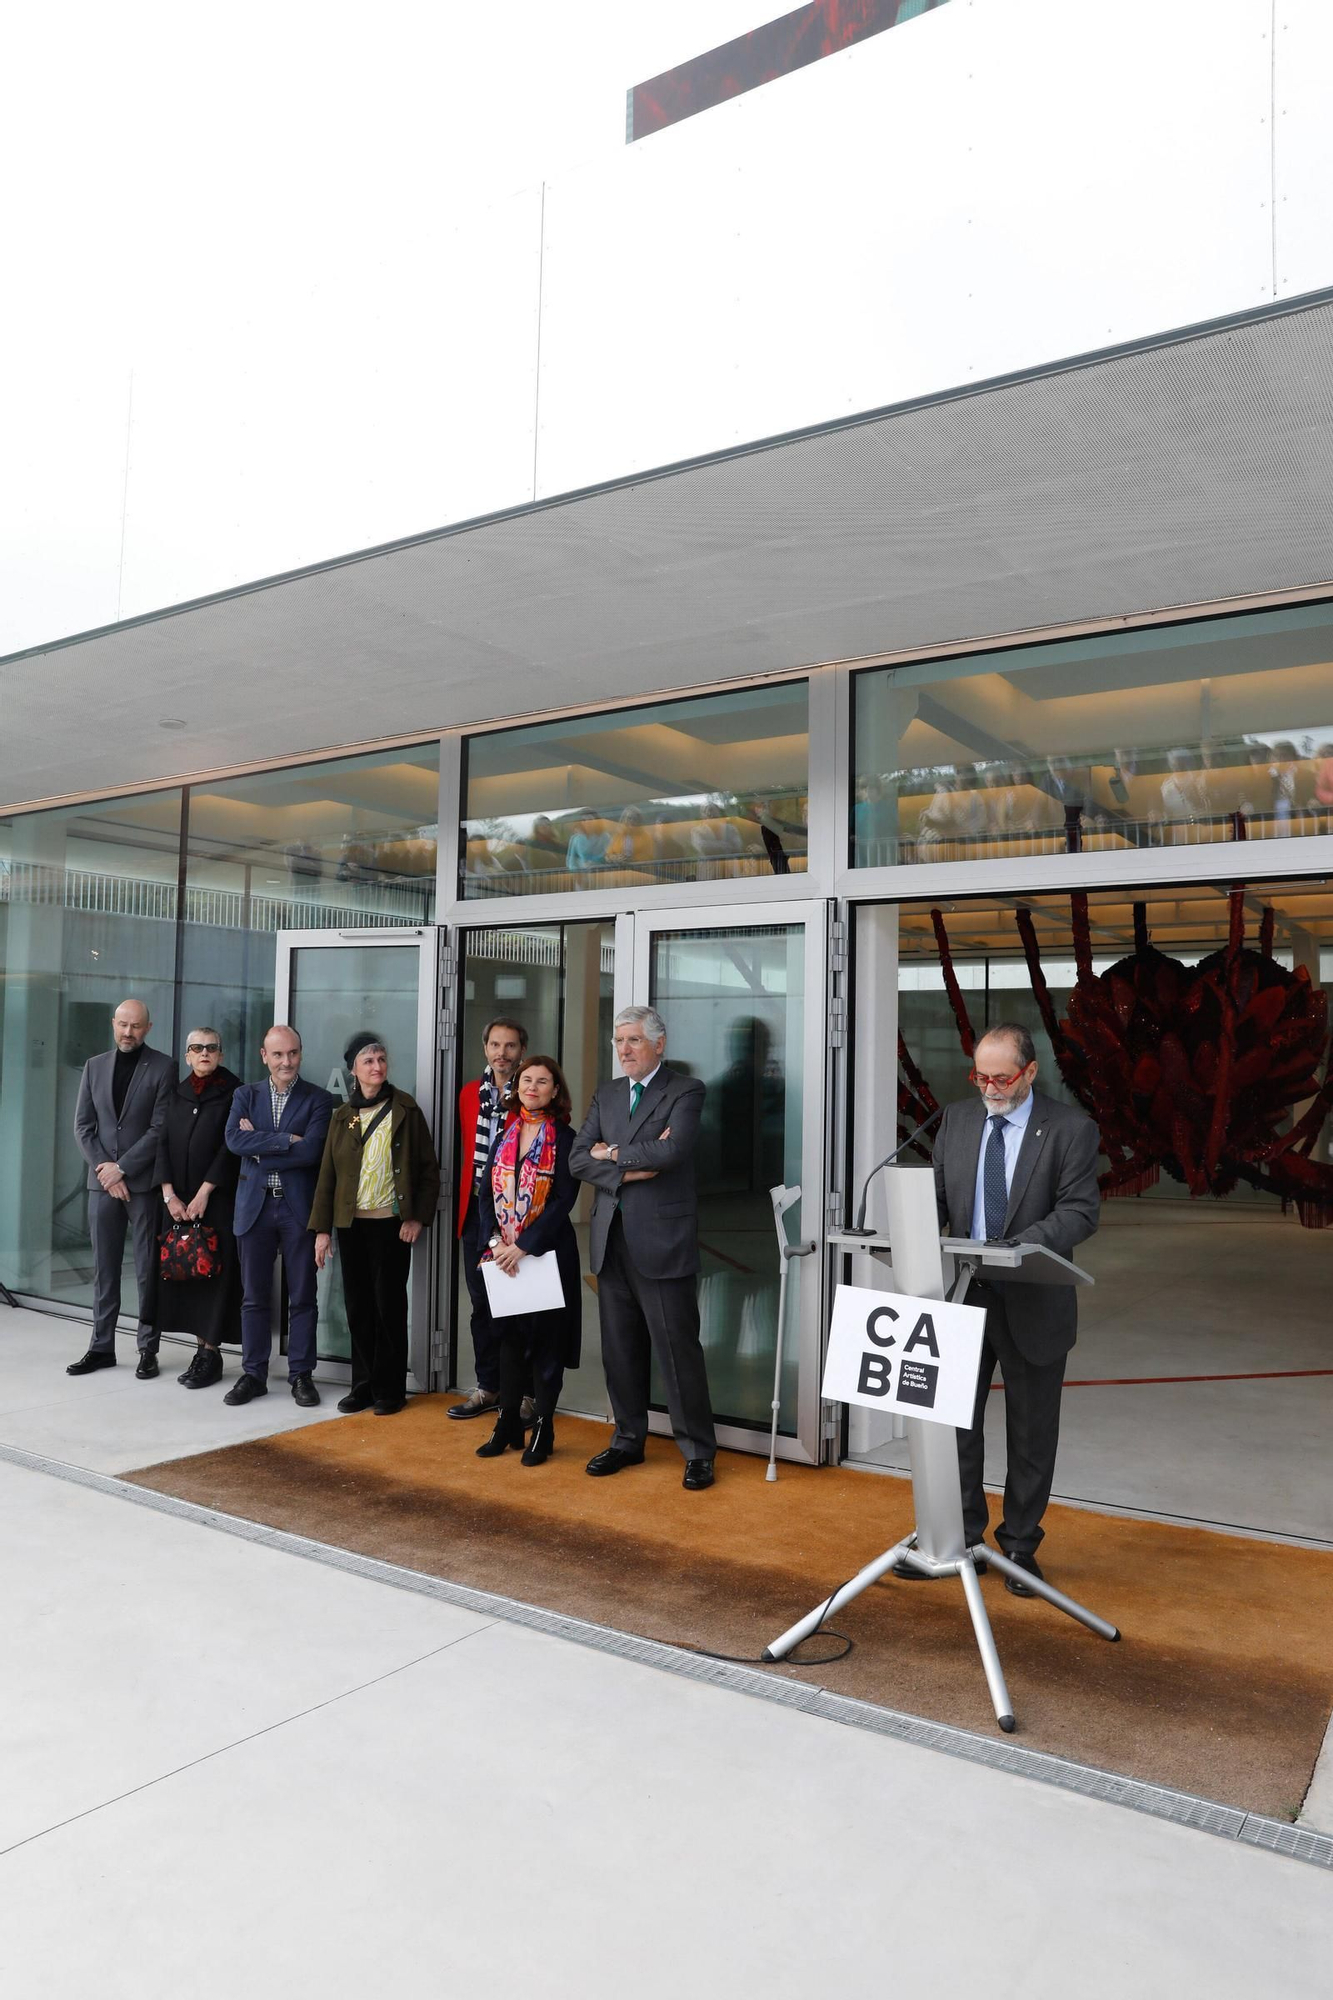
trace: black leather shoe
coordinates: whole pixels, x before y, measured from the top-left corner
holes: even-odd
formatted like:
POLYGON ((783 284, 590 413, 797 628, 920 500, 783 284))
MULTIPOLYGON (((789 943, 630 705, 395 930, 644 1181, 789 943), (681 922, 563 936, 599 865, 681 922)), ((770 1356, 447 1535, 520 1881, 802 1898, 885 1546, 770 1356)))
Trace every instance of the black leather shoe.
POLYGON ((597 1477, 608 1476, 644 1462, 644 1453, 641 1448, 637 1453, 609 1446, 589 1460, 585 1469, 590 1476, 597 1477))
POLYGON ((320 1404, 320 1396, 309 1374, 303 1374, 293 1379, 290 1386, 293 1400, 302 1407, 314 1407, 320 1404))
POLYGON ((215 1347, 201 1346, 198 1350, 195 1366, 184 1386, 193 1389, 202 1389, 215 1385, 223 1376, 223 1364, 220 1352, 215 1347))
POLYGON ((689 1460, 686 1465, 682 1482, 684 1488, 691 1491, 704 1490, 714 1485, 714 1460, 710 1457, 689 1460))
POLYGON ((242 1405, 257 1397, 267 1394, 267 1383, 247 1374, 242 1375, 232 1389, 223 1398, 224 1403, 231 1406, 242 1405))
POLYGON ((942 1576, 936 1575, 916 1568, 903 1559, 893 1565, 891 1573, 894 1577, 904 1581, 921 1582, 929 1581, 934 1582, 944 1580, 942 1576))
MULTIPOLYGON (((1034 1555, 1014 1553, 1010 1556, 1010 1560, 1029 1573, 1039 1578, 1044 1577, 1034 1555)), ((1018 1597, 1031 1598, 1037 1594, 1019 1579, 1007 1574, 1005 1580, 1005 1589, 1018 1597)))
POLYGON ((157 1354, 155 1350, 142 1350, 139 1355, 138 1363, 135 1371, 136 1379, 145 1380, 154 1378, 159 1375, 159 1363, 157 1354))
POLYGON ((103 1368, 116 1366, 116 1356, 112 1353, 89 1350, 76 1362, 67 1366, 66 1373, 72 1376, 82 1376, 103 1368))
POLYGON ((353 1390, 337 1402, 336 1408, 340 1413, 349 1414, 358 1413, 372 1407, 374 1399, 370 1392, 353 1390))
POLYGON ((376 1399, 372 1404, 373 1413, 378 1416, 385 1416, 399 1413, 405 1408, 406 1398, 398 1399, 376 1399))
POLYGON ((197 1346, 185 1370, 176 1377, 179 1385, 188 1387, 192 1385, 194 1376, 198 1369, 204 1350, 202 1346, 197 1346))
POLYGON ((521 1463, 527 1467, 544 1463, 550 1457, 554 1443, 553 1420, 549 1417, 538 1416, 533 1425, 530 1440, 522 1454, 521 1463))
POLYGON ((500 1402, 499 1395, 476 1388, 461 1402, 449 1407, 446 1414, 449 1419, 464 1420, 499 1414, 500 1402))

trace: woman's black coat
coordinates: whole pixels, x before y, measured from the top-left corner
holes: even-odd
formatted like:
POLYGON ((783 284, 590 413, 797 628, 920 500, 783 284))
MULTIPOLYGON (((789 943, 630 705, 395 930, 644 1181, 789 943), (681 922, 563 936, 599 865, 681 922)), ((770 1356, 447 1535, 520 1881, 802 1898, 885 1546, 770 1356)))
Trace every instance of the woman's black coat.
MULTIPOLYGON (((168 1096, 166 1116, 159 1137, 155 1174, 156 1184, 170 1183, 177 1197, 188 1205, 205 1180, 214 1184, 203 1221, 217 1233, 222 1268, 207 1280, 157 1280, 154 1321, 157 1332, 183 1333, 214 1345, 239 1343, 242 1289, 238 1253, 233 1230, 234 1201, 240 1162, 225 1146, 225 1130, 232 1098, 241 1080, 220 1065, 197 1097, 188 1071, 168 1096)), ((171 1219, 163 1202, 159 1217, 159 1237, 170 1225, 171 1219)))
MULTIPOLYGON (((529 1255, 539 1255, 554 1250, 566 1304, 563 1311, 496 1319, 496 1331, 548 1335, 551 1321, 560 1323, 563 1366, 573 1369, 579 1365, 582 1329, 582 1295, 580 1263, 571 1214, 583 1188, 568 1166, 575 1133, 569 1124, 556 1124, 556 1160, 552 1186, 540 1214, 520 1232, 517 1245, 529 1255)), ((506 1134, 500 1133, 478 1190, 479 1227, 477 1239, 483 1248, 497 1229, 490 1172, 494 1157, 506 1134)))

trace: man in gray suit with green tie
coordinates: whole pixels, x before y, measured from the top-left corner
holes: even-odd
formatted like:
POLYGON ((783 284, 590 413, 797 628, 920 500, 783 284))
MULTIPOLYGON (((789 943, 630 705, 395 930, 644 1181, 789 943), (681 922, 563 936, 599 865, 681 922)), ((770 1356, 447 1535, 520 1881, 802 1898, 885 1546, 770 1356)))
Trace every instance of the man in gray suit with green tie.
POLYGON ((591 1265, 597 1277, 603 1363, 616 1428, 610 1445, 591 1459, 586 1471, 599 1478, 643 1462, 647 1432, 651 1361, 657 1357, 676 1441, 686 1461, 683 1485, 690 1491, 713 1485, 716 1442, 700 1333, 697 1282, 699 1263, 694 1157, 705 1094, 704 1083, 665 1068, 666 1026, 653 1008, 631 1006, 616 1016, 613 1039, 622 1076, 598 1088, 570 1154, 571 1171, 597 1189, 591 1228, 591 1265))

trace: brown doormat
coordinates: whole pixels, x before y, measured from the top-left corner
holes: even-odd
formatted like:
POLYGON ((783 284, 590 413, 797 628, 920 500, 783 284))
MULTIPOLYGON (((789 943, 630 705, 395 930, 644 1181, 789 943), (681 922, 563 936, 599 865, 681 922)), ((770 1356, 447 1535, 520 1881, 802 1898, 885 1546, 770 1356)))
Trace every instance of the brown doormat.
MULTIPOLYGON (((777 1484, 766 1484, 761 1460, 722 1453, 712 1491, 683 1492, 680 1455, 669 1441, 650 1439, 646 1464, 605 1480, 585 1477, 584 1461, 609 1438, 605 1426, 558 1418, 555 1455, 542 1468, 522 1468, 517 1453, 477 1460, 490 1423, 446 1421, 447 1399, 426 1396, 391 1421, 365 1414, 161 1465, 131 1476, 134 1483, 349 1550, 647 1637, 733 1655, 752 1656, 911 1526, 911 1488, 902 1479, 782 1464, 777 1484)), ((1014 1599, 993 1570, 982 1585, 1017 1715, 1017 1740, 1044 1751, 1278 1817, 1294 1814, 1306 1792, 1333 1700, 1333 1554, 1053 1506, 1041 1555, 1049 1580, 1123 1629, 1123 1643, 1109 1645, 1040 1601, 1014 1599)), ((866 1592, 833 1621, 857 1643, 846 1661, 817 1669, 773 1668, 842 1693, 998 1737, 960 1586, 955 1582, 909 1584, 889 1578, 866 1592)))

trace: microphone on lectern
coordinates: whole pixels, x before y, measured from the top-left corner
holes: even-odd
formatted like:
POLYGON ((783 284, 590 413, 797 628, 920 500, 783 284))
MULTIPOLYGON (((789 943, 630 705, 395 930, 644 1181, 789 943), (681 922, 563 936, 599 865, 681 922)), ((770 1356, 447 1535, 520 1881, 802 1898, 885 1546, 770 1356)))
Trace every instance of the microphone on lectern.
POLYGON ((878 1173, 892 1163, 941 1117, 945 1106, 940 1106, 888 1155, 870 1170, 863 1185, 855 1225, 842 1232, 848 1235, 871 1236, 874 1232, 865 1225, 870 1184, 878 1173))

